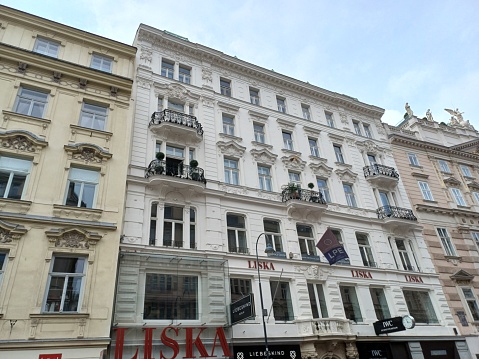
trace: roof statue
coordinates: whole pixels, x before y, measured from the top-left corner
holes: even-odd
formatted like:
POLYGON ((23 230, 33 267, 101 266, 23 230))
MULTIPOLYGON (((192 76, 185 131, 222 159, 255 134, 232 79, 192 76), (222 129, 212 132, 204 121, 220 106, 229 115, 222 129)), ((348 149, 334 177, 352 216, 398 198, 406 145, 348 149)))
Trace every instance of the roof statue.
POLYGON ((409 102, 406 102, 405 107, 405 108, 408 118, 412 118, 413 116, 413 112, 408 103, 409 102))
POLYGON ((427 120, 432 122, 433 121, 433 117, 431 112, 429 108, 426 113, 426 118, 427 120))
POLYGON ((460 112, 458 108, 456 108, 456 110, 449 109, 445 109, 450 115, 451 113, 451 117, 449 125, 462 127, 474 130, 473 126, 469 123, 469 120, 464 120, 463 116, 461 115, 465 112, 460 112))

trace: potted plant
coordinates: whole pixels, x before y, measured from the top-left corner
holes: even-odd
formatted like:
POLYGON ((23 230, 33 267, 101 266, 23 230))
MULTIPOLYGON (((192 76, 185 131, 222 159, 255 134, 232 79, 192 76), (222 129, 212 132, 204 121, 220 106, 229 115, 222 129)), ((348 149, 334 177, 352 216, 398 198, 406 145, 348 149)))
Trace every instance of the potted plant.
POLYGON ((191 168, 195 168, 198 167, 198 161, 195 160, 191 160, 190 162, 190 166, 191 168))
POLYGON ((292 199, 297 199, 300 197, 299 192, 299 187, 296 183, 292 182, 291 181, 288 185, 288 190, 290 195, 292 199))
POLYGON ((310 188, 312 190, 314 187, 314 183, 310 182, 309 184, 308 182, 308 188, 310 188))
POLYGON ((313 202, 319 202, 319 197, 317 193, 312 191, 314 187, 314 183, 310 182, 309 184, 308 182, 308 186, 311 191, 310 201, 313 202))
POLYGON ((190 171, 191 179, 197 181, 198 181, 200 176, 198 168, 198 161, 194 160, 191 160, 190 163, 190 171))
POLYGON ((156 155, 157 163, 155 167, 155 170, 156 174, 163 174, 164 172, 164 167, 163 162, 162 162, 165 156, 166 155, 162 152, 157 152, 156 155))

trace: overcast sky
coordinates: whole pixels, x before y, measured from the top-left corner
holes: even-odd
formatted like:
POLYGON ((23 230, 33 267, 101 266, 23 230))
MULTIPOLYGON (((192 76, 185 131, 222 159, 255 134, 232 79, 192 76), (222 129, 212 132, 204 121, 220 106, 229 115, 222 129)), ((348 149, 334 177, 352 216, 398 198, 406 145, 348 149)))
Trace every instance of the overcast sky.
POLYGON ((429 108, 437 122, 449 122, 450 115, 443 108, 459 109, 475 128, 479 131, 479 0, 280 0, 136 0, 0 0, 5 5, 129 44, 133 41, 138 25, 142 23, 186 37, 192 42, 199 43, 279 73, 302 80, 329 90, 348 95, 386 110, 382 120, 395 125, 403 118, 405 101, 409 103, 414 113, 422 117, 429 108))

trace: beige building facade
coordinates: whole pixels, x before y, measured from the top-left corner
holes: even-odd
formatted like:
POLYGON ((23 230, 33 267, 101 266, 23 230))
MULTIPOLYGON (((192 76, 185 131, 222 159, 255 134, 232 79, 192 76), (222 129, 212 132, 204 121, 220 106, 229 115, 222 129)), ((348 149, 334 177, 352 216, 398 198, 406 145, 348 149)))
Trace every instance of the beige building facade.
POLYGON ((11 359, 67 359, 72 358, 99 359, 109 344, 113 302, 129 149, 131 92, 136 48, 0 5, 0 111, 0 299, 0 357, 11 359))
POLYGON ((479 134, 475 129, 462 119, 462 115, 457 109, 449 124, 439 123, 409 115, 398 127, 388 127, 394 157, 408 196, 423 227, 423 235, 443 287, 444 293, 460 335, 465 336, 472 355, 479 355, 479 341, 478 337, 479 319, 479 188, 479 150, 479 134))

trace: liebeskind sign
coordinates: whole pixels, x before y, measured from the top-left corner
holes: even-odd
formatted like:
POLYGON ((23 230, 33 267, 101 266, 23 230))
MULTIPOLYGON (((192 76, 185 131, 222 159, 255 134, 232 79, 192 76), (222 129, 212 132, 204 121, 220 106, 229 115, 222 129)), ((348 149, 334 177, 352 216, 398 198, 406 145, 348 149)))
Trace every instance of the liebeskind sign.
POLYGON ((254 306, 252 293, 242 298, 235 302, 230 304, 231 320, 232 325, 236 323, 247 319, 254 316, 254 306))

